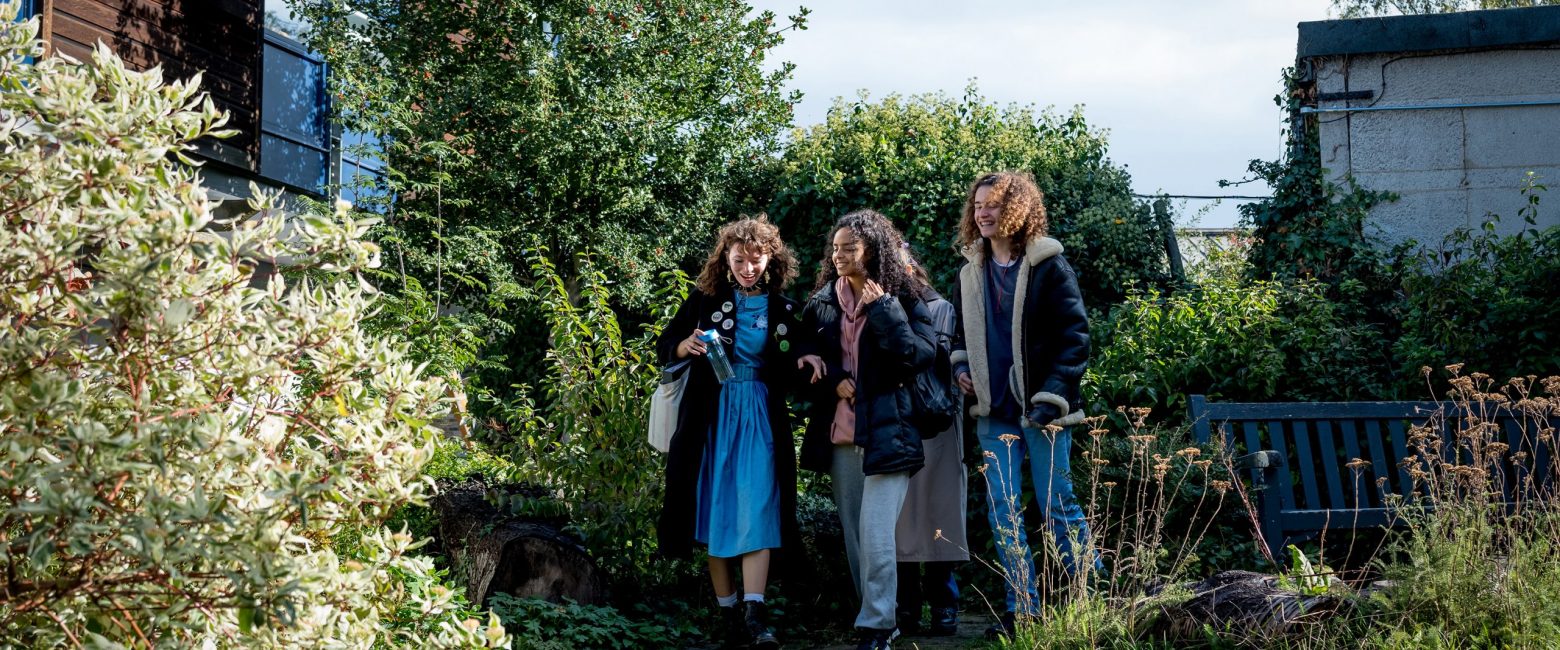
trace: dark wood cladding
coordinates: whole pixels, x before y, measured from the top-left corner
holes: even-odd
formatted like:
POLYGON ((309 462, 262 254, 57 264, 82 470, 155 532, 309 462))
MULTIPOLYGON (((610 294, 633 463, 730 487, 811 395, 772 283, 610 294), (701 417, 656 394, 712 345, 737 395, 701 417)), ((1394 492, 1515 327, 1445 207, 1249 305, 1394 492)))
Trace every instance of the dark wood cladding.
POLYGON ((186 79, 198 72, 203 72, 202 88, 209 92, 216 106, 230 114, 227 126, 240 132, 214 147, 202 147, 219 159, 258 172, 259 146, 259 121, 263 31, 262 0, 51 0, 47 5, 51 43, 57 52, 87 61, 96 42, 103 41, 133 69, 143 70, 160 65, 169 81, 186 79))

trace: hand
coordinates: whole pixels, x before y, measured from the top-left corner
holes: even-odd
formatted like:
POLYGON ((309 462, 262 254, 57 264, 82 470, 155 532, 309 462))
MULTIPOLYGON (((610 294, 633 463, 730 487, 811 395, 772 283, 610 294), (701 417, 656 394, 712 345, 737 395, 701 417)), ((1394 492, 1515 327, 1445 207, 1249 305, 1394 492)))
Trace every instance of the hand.
POLYGON ((884 296, 884 292, 881 285, 869 279, 864 282, 861 295, 858 302, 864 307, 873 303, 884 296))
POLYGON ((856 387, 852 379, 846 378, 837 385, 836 393, 839 398, 843 399, 854 405, 854 399, 856 392, 856 387))
POLYGON ((968 396, 974 394, 974 386, 970 373, 966 372, 960 372, 956 379, 956 383, 963 393, 968 396))
POLYGON ((706 352, 706 346, 704 342, 698 339, 704 332, 696 327, 690 336, 686 338, 679 343, 676 351, 679 358, 685 358, 691 355, 704 355, 706 352))
POLYGON ((1033 406, 1025 416, 1029 421, 1029 426, 1042 429, 1060 416, 1060 411, 1058 407, 1050 403, 1042 403, 1033 406))
POLYGON ((799 358, 797 364, 797 368, 801 369, 805 366, 811 366, 812 370, 812 375, 810 383, 817 383, 822 377, 824 373, 824 364, 820 357, 816 355, 806 355, 799 358))

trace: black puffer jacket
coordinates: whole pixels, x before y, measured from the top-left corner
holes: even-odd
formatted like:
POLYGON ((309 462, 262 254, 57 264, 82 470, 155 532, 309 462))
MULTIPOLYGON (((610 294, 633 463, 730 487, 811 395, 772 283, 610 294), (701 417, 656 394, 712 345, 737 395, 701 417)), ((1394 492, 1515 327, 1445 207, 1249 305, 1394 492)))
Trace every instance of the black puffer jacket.
MULTIPOLYGON (((856 383, 856 423, 855 444, 864 449, 863 474, 876 475, 905 471, 913 473, 925 463, 920 434, 907 422, 912 404, 907 382, 932 364, 936 337, 928 309, 917 297, 885 297, 866 306, 867 321, 859 343, 856 383)), ((828 472, 832 461, 831 427, 838 399, 836 391, 839 382, 852 377, 843 370, 841 342, 841 309, 832 283, 815 293, 804 308, 802 320, 803 330, 809 337, 806 352, 821 356, 827 368, 826 376, 805 389, 811 401, 810 421, 803 441, 801 467, 811 471, 828 472)))

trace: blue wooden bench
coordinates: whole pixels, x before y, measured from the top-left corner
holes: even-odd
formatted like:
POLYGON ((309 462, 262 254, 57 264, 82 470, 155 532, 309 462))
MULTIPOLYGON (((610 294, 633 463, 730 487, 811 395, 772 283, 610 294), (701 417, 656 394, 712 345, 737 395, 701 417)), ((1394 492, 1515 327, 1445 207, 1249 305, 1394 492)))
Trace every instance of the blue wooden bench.
MULTIPOLYGON (((1192 395, 1188 403, 1195 437, 1199 444, 1208 444, 1216 430, 1242 469, 1249 469, 1263 536, 1274 558, 1282 558, 1287 545, 1312 538, 1322 531, 1392 526, 1397 516, 1389 503, 1389 494, 1410 498, 1415 488, 1409 469, 1415 461, 1409 440, 1411 429, 1431 421, 1434 414, 1445 408, 1445 417, 1436 419, 1443 442, 1442 455, 1450 460, 1457 449, 1447 425, 1464 414, 1453 406, 1426 402, 1213 403, 1201 395, 1192 395)), ((1536 433, 1543 425, 1532 417, 1501 408, 1488 413, 1501 428, 1495 439, 1510 445, 1503 469, 1508 502, 1515 498, 1516 486, 1533 485, 1546 490, 1553 482, 1554 433, 1547 443, 1540 443, 1536 433), (1525 462, 1512 463, 1514 452, 1526 452, 1525 462)), ((1554 428, 1560 419, 1550 416, 1547 425, 1554 428)))

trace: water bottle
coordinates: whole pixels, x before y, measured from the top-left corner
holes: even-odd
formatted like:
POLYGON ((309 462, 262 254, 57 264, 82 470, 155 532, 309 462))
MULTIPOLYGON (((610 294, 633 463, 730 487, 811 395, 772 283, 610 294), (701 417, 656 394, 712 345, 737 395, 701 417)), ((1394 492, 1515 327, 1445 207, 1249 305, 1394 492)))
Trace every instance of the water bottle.
POLYGON ((732 378, 733 372, 728 356, 721 342, 720 334, 714 330, 706 330, 699 338, 706 346, 706 354, 716 378, 722 385, 732 378))

